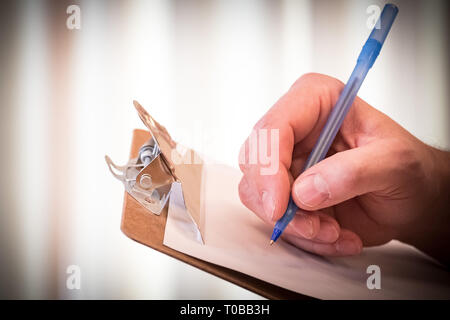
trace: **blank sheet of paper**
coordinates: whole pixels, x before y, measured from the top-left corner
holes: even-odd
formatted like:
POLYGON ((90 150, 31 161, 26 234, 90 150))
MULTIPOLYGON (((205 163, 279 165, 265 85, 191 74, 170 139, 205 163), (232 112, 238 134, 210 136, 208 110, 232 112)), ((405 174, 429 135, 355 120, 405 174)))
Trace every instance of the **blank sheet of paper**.
POLYGON ((195 238, 195 232, 190 230, 191 220, 184 208, 180 184, 173 184, 164 239, 165 245, 183 253, 241 272, 290 290, 316 298, 327 299, 415 299, 420 298, 429 299, 450 298, 450 273, 431 259, 414 248, 394 240, 383 246, 364 249, 362 254, 356 257, 334 258, 326 258, 307 253, 289 244, 281 239, 273 246, 268 246, 272 229, 241 204, 238 194, 238 184, 242 174, 236 169, 220 165, 205 165, 204 207, 205 211, 205 244, 201 246, 195 238), (366 269, 372 265, 379 266, 381 273, 381 289, 368 289, 367 282, 369 275, 366 269))

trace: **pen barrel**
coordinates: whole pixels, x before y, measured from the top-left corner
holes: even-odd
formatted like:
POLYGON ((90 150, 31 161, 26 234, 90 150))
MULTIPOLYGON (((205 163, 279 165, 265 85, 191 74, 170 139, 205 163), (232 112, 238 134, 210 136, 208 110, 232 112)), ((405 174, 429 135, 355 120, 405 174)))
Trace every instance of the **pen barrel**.
POLYGON ((398 12, 398 8, 394 5, 388 3, 384 8, 379 19, 379 29, 375 26, 368 39, 364 45, 358 58, 356 66, 346 85, 340 95, 330 114, 318 140, 307 160, 304 166, 303 171, 304 171, 324 159, 344 119, 356 96, 359 89, 369 70, 373 65, 380 52, 382 46, 387 35, 398 12))
MULTIPOLYGON (((369 69, 364 61, 356 64, 356 66, 347 84, 344 88, 329 116, 325 125, 319 137, 303 168, 302 172, 324 159, 349 109, 352 104, 361 85, 369 69)), ((276 223, 272 240, 276 240, 289 223, 294 217, 298 209, 299 209, 291 197, 290 196, 287 208, 283 216, 276 223)))
POLYGON ((360 65, 366 65, 366 69, 370 69, 373 65, 380 52, 382 45, 379 41, 375 40, 376 39, 369 38, 364 45, 359 56, 358 55, 357 63, 360 65))
POLYGON ((304 166, 303 171, 304 171, 311 167, 320 161, 324 159, 339 130, 344 119, 355 98, 358 91, 369 69, 366 63, 358 63, 355 68, 349 80, 341 93, 326 122, 317 141, 304 166))

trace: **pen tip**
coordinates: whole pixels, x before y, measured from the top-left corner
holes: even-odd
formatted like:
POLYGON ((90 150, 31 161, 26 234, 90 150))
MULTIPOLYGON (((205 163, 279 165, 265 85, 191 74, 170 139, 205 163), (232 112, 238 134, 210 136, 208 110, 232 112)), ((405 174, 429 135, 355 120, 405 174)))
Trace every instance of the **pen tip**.
POLYGON ((269 245, 273 245, 274 241, 272 240, 271 239, 269 245))

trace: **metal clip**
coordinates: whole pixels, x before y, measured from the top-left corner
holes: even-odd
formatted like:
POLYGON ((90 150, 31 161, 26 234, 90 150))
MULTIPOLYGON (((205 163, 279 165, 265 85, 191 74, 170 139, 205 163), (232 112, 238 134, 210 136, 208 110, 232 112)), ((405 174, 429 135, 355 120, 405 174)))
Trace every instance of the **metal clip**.
POLYGON ((171 192, 175 197, 174 204, 178 196, 182 197, 186 211, 189 216, 190 225, 198 234, 197 239, 203 240, 204 236, 204 213, 202 197, 203 179, 203 159, 193 150, 188 148, 185 154, 189 151, 190 159, 195 159, 193 163, 179 163, 173 159, 184 159, 177 149, 178 145, 170 136, 167 130, 155 120, 149 114, 137 101, 132 101, 139 116, 153 137, 140 148, 138 157, 129 161, 126 166, 116 166, 109 157, 105 157, 107 163, 112 174, 123 183, 127 192, 142 205, 153 213, 159 215, 167 203, 171 192), (178 188, 173 182, 177 182, 181 184, 178 188))
POLYGON ((175 179, 163 158, 159 146, 153 137, 140 148, 138 157, 130 160, 125 166, 116 166, 109 157, 105 155, 105 159, 112 174, 123 183, 127 192, 142 205, 153 213, 159 215, 169 199, 171 186, 175 179))

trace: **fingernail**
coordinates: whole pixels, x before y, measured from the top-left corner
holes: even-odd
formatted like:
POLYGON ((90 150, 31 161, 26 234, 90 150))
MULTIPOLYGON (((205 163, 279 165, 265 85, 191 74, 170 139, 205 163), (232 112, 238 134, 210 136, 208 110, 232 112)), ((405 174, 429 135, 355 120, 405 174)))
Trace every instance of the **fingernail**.
POLYGON ((262 197, 261 197, 263 205, 264 212, 266 216, 269 221, 272 221, 275 208, 275 204, 273 199, 271 195, 268 192, 264 191, 262 193, 262 197))
POLYGON ((320 174, 314 174, 306 177, 302 179, 297 183, 295 184, 294 189, 295 194, 299 201, 305 205, 310 207, 314 207, 320 205, 329 198, 329 190, 327 182, 324 180, 320 174))
POLYGON ((311 218, 307 217, 304 219, 306 220, 304 232, 303 236, 308 239, 311 239, 313 236, 314 230, 313 226, 313 222, 311 218))
POLYGON ((339 236, 339 234, 338 230, 334 224, 329 222, 321 222, 320 226, 320 230, 317 235, 315 239, 326 242, 333 242, 337 240, 339 236))
POLYGON ((342 239, 343 240, 339 240, 336 244, 336 250, 340 253, 347 255, 358 254, 361 250, 360 246, 354 241, 342 239))
POLYGON ((307 214, 297 213, 297 219, 287 226, 286 230, 290 229, 291 231, 292 232, 299 236, 307 239, 311 239, 314 235, 313 221, 307 214))

